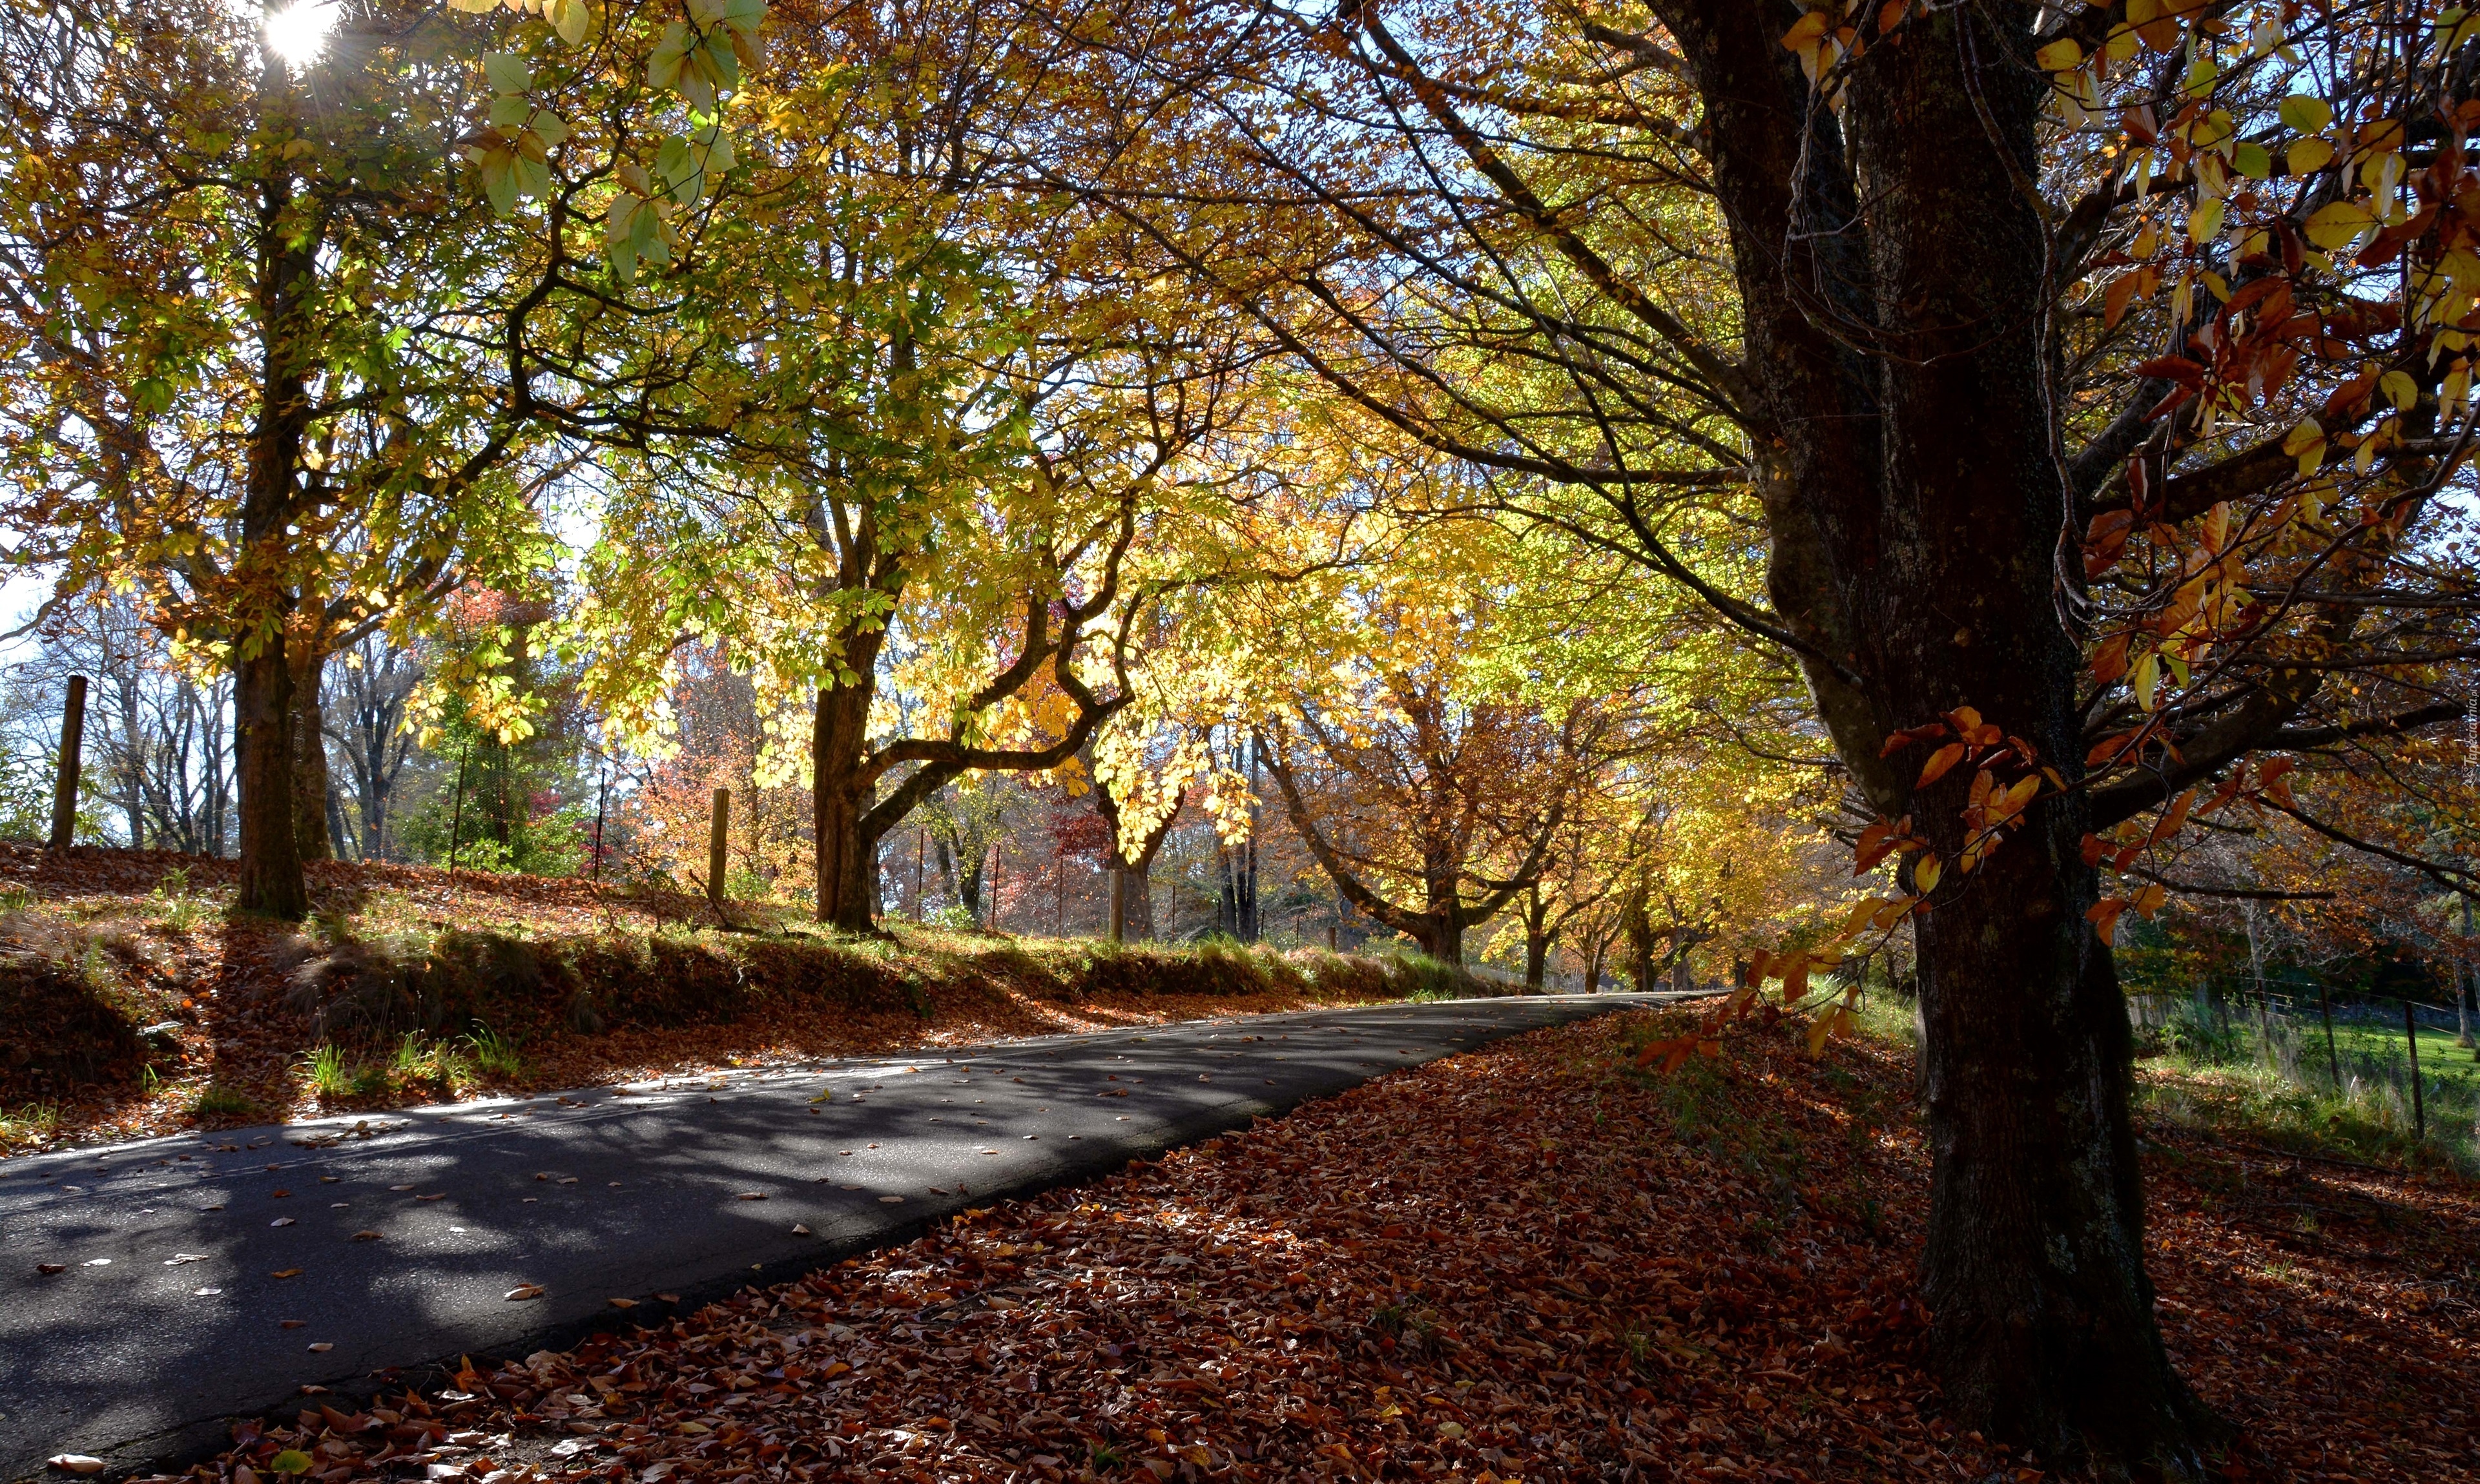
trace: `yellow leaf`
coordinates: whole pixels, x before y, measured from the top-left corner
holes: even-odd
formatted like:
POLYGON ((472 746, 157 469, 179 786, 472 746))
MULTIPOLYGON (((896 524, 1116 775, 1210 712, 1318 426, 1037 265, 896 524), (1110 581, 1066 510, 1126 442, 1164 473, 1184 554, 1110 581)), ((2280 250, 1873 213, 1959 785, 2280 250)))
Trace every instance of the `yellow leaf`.
POLYGON ((2324 168, 2334 158, 2337 149, 2330 141, 2320 138, 2311 138, 2298 141, 2289 145, 2286 153, 2286 168, 2290 174, 2302 176, 2313 173, 2324 168))
POLYGON ((2080 44, 2071 38, 2063 38, 2040 48, 2034 54, 2035 64, 2043 70, 2054 73, 2069 70, 2079 65, 2084 57, 2080 44))
POLYGON ((2402 370, 2388 371, 2380 379, 2380 387, 2392 404, 2399 409, 2410 408, 2418 398, 2418 387, 2413 377, 2402 370))
POLYGON ((2140 707, 2147 712, 2154 710, 2159 678, 2159 667, 2157 652, 2149 652, 2136 663, 2132 682, 2134 692, 2140 707))
POLYGON ((2338 201, 2319 208, 2304 225, 2304 233, 2313 245, 2329 251, 2339 250, 2351 245, 2374 220, 2367 210, 2354 203, 2338 201))
POLYGON ((1786 49, 1795 52, 1804 52, 1813 50, 1825 34, 1830 24, 1827 14, 1822 11, 1811 11, 1803 15, 1781 38, 1780 44, 1786 49))
POLYGON ((2209 197, 2199 203, 2189 215, 2187 225, 2188 236, 2191 243, 2200 243, 2209 241, 2219 232, 2226 213, 2226 203, 2220 199, 2209 197))
POLYGON ((1933 892, 1942 874, 1942 868, 1938 857, 1933 853, 1924 853, 1914 867, 1914 881, 1919 894, 1924 897, 1933 892))

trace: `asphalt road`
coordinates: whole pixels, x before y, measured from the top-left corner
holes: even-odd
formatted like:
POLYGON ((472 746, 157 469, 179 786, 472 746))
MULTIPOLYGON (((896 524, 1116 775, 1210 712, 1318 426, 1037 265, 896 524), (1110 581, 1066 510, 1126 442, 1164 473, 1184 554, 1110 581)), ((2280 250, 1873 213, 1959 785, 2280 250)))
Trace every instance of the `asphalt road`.
POLYGON ((1006 1043, 975 1051, 780 1069, 168 1139, 0 1162, 0 1479, 35 1475, 55 1451, 99 1454, 119 1470, 180 1462, 217 1444, 225 1419, 271 1410, 309 1386, 370 1387, 373 1372, 566 1343, 600 1323, 660 1320, 755 1281, 779 1281, 917 1232, 954 1211, 1065 1184, 1499 1036, 1667 997, 1608 994, 1454 1001, 1318 1011, 1006 1043))

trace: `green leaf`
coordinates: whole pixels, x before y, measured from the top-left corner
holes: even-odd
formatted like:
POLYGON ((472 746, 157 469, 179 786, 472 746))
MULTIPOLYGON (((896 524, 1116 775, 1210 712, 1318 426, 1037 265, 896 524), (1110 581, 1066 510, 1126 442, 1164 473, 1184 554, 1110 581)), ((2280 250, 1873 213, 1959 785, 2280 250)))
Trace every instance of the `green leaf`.
POLYGON ((487 80, 494 91, 501 93, 523 93, 530 90, 532 83, 530 67, 523 56, 511 53, 489 53, 484 56, 483 63, 487 80))
POLYGON ((686 140, 683 136, 667 136, 658 148, 654 168, 670 189, 676 199, 685 207, 695 205, 701 193, 703 172, 686 140))
POLYGON ((308 1471, 313 1466, 314 1461, 309 1454, 297 1449, 287 1449, 277 1453, 268 1466, 277 1472, 297 1475, 308 1471))
POLYGON ((538 111, 532 117, 530 129, 542 142, 546 148, 555 147, 569 137, 570 130, 563 120, 550 111, 538 111))
POLYGON ((2332 122, 2333 115, 2331 107, 2320 98, 2304 94, 2294 94, 2285 98, 2279 110, 2282 122, 2296 133, 2309 134, 2320 132, 2332 122))
POLYGON ((647 81, 650 87, 667 90, 676 88, 680 81, 684 60, 691 43, 689 32, 684 23, 676 20, 666 24, 659 39, 650 54, 647 68, 647 81))
POLYGON ((2232 156, 2232 165, 2235 171, 2244 177, 2257 180, 2269 179, 2272 172, 2271 153, 2262 144, 2242 141, 2235 145, 2232 156))
POLYGON ((486 196, 497 213, 504 217, 513 213, 518 197, 518 189, 514 171, 516 160, 512 152, 504 150, 492 150, 483 157, 479 165, 486 196))
POLYGON ((511 129, 523 126, 533 112, 532 102, 522 93, 500 93, 492 97, 487 115, 489 123, 496 128, 511 129))
POLYGON ((591 13, 585 0, 552 0, 549 14, 554 30, 568 45, 577 45, 584 39, 591 20, 591 13))

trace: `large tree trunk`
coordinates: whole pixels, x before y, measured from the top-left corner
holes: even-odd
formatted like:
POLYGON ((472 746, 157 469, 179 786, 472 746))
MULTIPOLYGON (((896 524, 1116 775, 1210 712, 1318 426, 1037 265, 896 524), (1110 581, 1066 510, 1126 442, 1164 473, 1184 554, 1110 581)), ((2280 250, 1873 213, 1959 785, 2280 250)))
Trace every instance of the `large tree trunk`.
POLYGON ((867 719, 874 682, 865 670, 858 683, 823 688, 817 693, 813 728, 814 814, 816 881, 815 920, 847 931, 865 934, 874 930, 875 885, 872 869, 876 839, 864 837, 863 818, 870 803, 871 782, 862 772, 867 719))
MULTIPOLYGON (((1901 44, 1877 48, 1847 112, 1852 156, 1871 194, 1858 271, 1884 352, 1865 362, 1877 412, 1879 468, 1839 469, 1854 452, 1841 433, 1802 430, 1790 460, 1764 490, 1777 534, 1770 581, 1779 608, 1811 618, 1806 627, 1865 679, 1853 687, 1812 655, 1808 673, 1841 754, 1889 814, 1909 812, 1946 863, 1948 883, 1919 923, 1924 1071, 1934 1168, 1924 1278, 1947 1401, 1968 1426, 2037 1446, 2062 1468, 2088 1457, 2193 1471, 2209 1419, 2167 1362, 2142 1261, 2142 1193, 2127 1106, 2131 1038, 2107 951, 2084 918, 2098 888, 2078 849, 2087 821, 2081 794, 2047 798, 1972 876, 1957 868, 1972 768, 1916 793, 1906 785, 1922 753, 1877 761, 1880 737, 1967 704, 2073 778, 2083 756, 2075 693, 2081 654, 2059 619, 2054 556, 2069 520, 2051 394, 2060 371, 2040 331, 2047 322, 2044 225, 2027 192, 2038 172, 2034 128, 2049 84, 2032 68, 1967 63, 2028 44, 2029 10, 1934 12, 1901 44)), ((1803 356, 1820 375, 1844 359, 1806 322, 1784 315, 1778 353, 1803 356)), ((1744 254, 1770 296, 1781 304, 1780 269, 1744 254)), ((1800 403, 1824 385, 1791 377, 1784 387, 1800 403)))
POLYGON ((295 842, 291 724, 293 680, 279 633, 271 636, 258 654, 238 659, 235 666, 236 780, 238 785, 239 862, 237 904, 241 908, 297 920, 308 911, 306 884, 295 842))
POLYGON ((1696 73, 1742 292, 1749 397, 1768 434, 1753 438, 1770 539, 1769 595, 1807 647, 1802 666, 1842 759, 1886 819, 1908 815, 1945 862, 1945 880, 1919 924, 1924 1068, 1934 1181, 1924 1277, 1946 1399, 1963 1425, 2041 1448, 2054 1467, 2158 1465, 2192 1474, 2218 1428, 2168 1365, 2142 1260, 2142 1203, 2128 1108, 2130 1033, 2107 950, 2083 917, 2098 889, 2078 850, 2087 816, 2082 794, 2045 798, 1974 874, 1957 868, 1972 767, 1915 791, 1925 749, 1879 755, 1889 733, 1969 704, 2005 732, 2030 739, 2072 784, 2084 756, 2075 702, 2080 648, 2061 628, 2054 553, 2074 540, 2057 441, 2056 365, 2035 132, 2049 80, 2019 61, 2035 43, 2026 4, 1917 12, 1855 69, 1841 124, 1810 92, 1779 38, 1792 13, 1688 0, 1661 5, 1696 73))
POLYGON ((325 860, 335 857, 328 823, 330 788, 323 732, 323 680, 325 654, 303 638, 288 641, 288 660, 292 681, 289 744, 293 759, 294 830, 297 851, 303 861, 325 860))

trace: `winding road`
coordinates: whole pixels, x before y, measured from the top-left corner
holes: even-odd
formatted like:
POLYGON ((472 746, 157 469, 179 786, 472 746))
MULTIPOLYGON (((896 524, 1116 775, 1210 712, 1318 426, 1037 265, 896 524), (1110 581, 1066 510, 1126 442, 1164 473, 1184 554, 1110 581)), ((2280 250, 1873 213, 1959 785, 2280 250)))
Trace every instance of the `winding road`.
POLYGON ((567 1343, 601 1323, 661 1319, 757 1281, 779 1281, 917 1232, 956 1211, 1071 1183, 1402 1068, 1521 1033, 1670 997, 1606 994, 1494 998, 1320 1011, 1010 1042, 971 1051, 811 1065, 134 1142, 0 1162, 0 1478, 32 1477, 56 1451, 100 1455, 117 1471, 181 1462, 218 1445, 226 1419, 268 1410, 317 1385, 343 1391, 463 1353, 505 1356, 567 1343))

